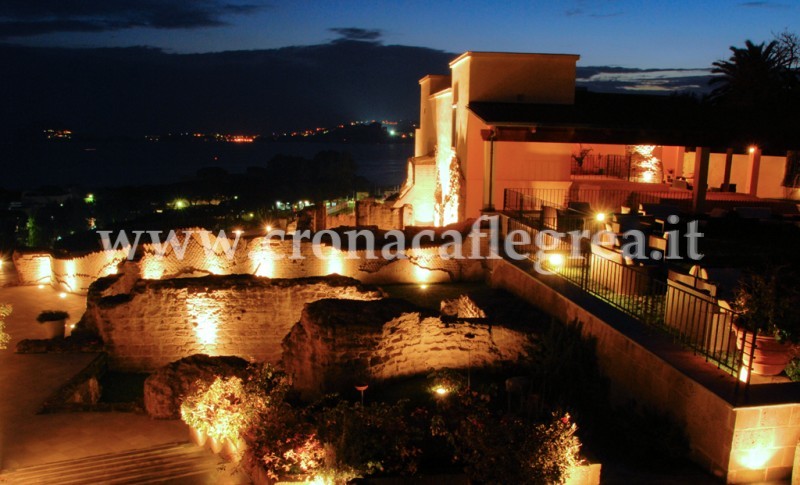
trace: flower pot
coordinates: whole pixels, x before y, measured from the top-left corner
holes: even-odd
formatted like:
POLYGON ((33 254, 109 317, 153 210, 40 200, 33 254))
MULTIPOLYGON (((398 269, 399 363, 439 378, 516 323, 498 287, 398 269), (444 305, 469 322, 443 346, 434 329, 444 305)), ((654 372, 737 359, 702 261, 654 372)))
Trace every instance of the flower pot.
POLYGON ((41 325, 44 329, 46 334, 46 338, 51 339, 63 339, 65 334, 65 321, 63 318, 62 320, 48 321, 41 323, 41 325))
POLYGON ((790 346, 777 341, 773 335, 758 335, 755 342, 755 349, 753 349, 753 334, 737 327, 734 327, 736 334, 736 344, 738 349, 743 351, 743 364, 744 368, 748 368, 752 364, 752 372, 759 375, 771 376, 780 374, 791 359, 790 346))
POLYGON ((238 439, 234 440, 232 439, 228 439, 224 441, 222 449, 220 455, 229 462, 238 463, 241 459, 243 455, 245 446, 242 440, 238 439))
POLYGON ((193 427, 190 427, 190 437, 193 443, 194 443, 198 446, 203 447, 208 439, 208 437, 205 433, 200 431, 193 427))
POLYGON ((218 454, 222 451, 224 442, 214 437, 209 437, 208 440, 208 445, 213 453, 218 454))

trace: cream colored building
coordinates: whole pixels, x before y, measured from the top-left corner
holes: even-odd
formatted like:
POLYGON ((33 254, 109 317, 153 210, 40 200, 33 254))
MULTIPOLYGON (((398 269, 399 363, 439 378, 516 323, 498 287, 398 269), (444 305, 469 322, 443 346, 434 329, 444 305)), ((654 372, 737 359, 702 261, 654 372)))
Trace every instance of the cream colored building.
POLYGON ((569 189, 587 185, 587 179, 575 174, 575 157, 584 150, 606 160, 629 156, 632 147, 643 146, 659 167, 639 175, 629 173, 626 182, 657 184, 664 190, 670 190, 673 180, 682 177, 691 185, 728 190, 734 187, 737 192, 759 197, 794 198, 796 191, 782 186, 786 170, 786 155, 767 156, 743 143, 726 155, 730 142, 695 134, 690 127, 683 133, 666 123, 661 113, 672 109, 666 96, 602 95, 576 91, 576 65, 579 55, 481 52, 467 52, 450 62, 450 75, 429 75, 420 80, 420 123, 416 133, 415 156, 409 160, 407 178, 394 207, 413 206, 413 226, 444 225, 479 216, 481 212, 502 209, 505 189, 569 189), (710 147, 710 156, 702 164, 694 161, 703 152, 692 147, 710 147), (617 104, 627 104, 625 115, 617 113, 617 104), (637 106, 639 99, 646 100, 647 108, 637 106))

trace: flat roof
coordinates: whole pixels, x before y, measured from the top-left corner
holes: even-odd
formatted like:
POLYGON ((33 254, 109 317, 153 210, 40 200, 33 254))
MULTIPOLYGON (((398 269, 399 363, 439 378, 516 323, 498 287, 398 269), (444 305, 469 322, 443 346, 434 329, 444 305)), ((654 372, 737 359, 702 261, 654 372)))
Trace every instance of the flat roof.
POLYGON ((576 61, 580 59, 580 55, 564 53, 563 54, 549 53, 526 53, 504 52, 480 51, 467 51, 455 58, 449 65, 451 68, 456 64, 469 57, 514 57, 518 58, 531 57, 557 57, 570 58, 576 61))
POLYGON ((631 143, 641 143, 684 146, 745 147, 753 143, 761 146, 765 152, 779 154, 800 144, 792 125, 762 129, 729 111, 705 105, 686 97, 657 95, 596 93, 578 89, 574 104, 544 104, 497 102, 471 102, 467 108, 487 125, 499 127, 537 127, 534 137, 541 141, 631 143))

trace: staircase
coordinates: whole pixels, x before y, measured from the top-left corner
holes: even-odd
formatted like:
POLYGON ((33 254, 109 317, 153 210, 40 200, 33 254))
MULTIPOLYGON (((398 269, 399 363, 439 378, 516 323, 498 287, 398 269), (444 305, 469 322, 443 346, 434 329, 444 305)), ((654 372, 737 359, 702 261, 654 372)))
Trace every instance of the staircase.
POLYGON ((73 485, 106 484, 148 484, 163 483, 193 485, 198 484, 225 484, 236 485, 249 483, 241 473, 234 474, 230 471, 232 465, 221 462, 219 458, 207 451, 190 443, 172 443, 149 448, 63 461, 23 468, 10 472, 0 473, 0 484, 18 484, 22 485, 43 484, 73 485))

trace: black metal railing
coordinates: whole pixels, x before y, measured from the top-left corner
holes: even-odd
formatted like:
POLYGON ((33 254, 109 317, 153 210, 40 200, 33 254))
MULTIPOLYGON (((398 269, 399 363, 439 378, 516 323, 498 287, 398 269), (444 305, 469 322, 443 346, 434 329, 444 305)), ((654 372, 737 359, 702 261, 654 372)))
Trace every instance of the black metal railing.
POLYGON ((624 180, 631 180, 632 175, 630 155, 587 155, 583 157, 573 157, 571 164, 571 175, 576 175, 588 177, 600 177, 604 178, 609 177, 624 180))
MULTIPOLYGON (((504 210, 518 215, 540 210, 545 205, 565 209, 576 203, 582 203, 590 207, 593 212, 619 212, 624 205, 637 212, 641 205, 649 204, 671 206, 683 211, 691 210, 692 203, 692 192, 684 190, 665 190, 663 185, 657 184, 652 186, 658 190, 591 189, 575 188, 507 188, 504 192, 504 210)), ((729 210, 737 206, 756 207, 772 207, 775 201, 758 199, 748 195, 726 192, 709 192, 706 197, 706 204, 729 210)))
POLYGON ((643 265, 618 255, 620 262, 584 248, 579 257, 571 257, 572 246, 568 239, 559 242, 539 235, 543 226, 534 218, 508 218, 504 226, 508 232, 519 231, 526 233, 529 244, 515 246, 517 254, 525 254, 540 267, 557 275, 578 287, 584 292, 603 301, 643 323, 663 331, 720 369, 736 377, 745 376, 748 384, 750 360, 745 358, 741 343, 754 341, 756 335, 742 332, 734 326, 735 312, 719 304, 716 298, 702 291, 682 283, 665 279, 664 267, 657 265, 643 265), (748 367, 743 373, 742 368, 746 359, 748 367), (536 244, 537 236, 542 238, 540 246, 536 244), (540 247, 551 248, 540 252, 540 247))

